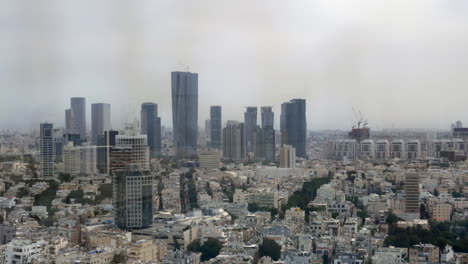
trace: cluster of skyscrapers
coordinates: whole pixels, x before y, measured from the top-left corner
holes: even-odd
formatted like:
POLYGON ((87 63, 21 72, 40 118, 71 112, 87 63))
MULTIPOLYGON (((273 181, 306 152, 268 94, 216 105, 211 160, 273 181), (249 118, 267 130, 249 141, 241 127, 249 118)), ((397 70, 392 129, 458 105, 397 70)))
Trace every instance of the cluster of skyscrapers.
MULTIPOLYGON (((152 202, 148 193, 152 193, 151 177, 149 162, 150 158, 162 155, 162 144, 161 119, 158 115, 158 104, 151 102, 146 102, 141 105, 140 124, 126 124, 124 131, 112 131, 110 103, 95 103, 91 105, 91 134, 88 142, 86 123, 86 99, 81 97, 71 98, 70 108, 65 110, 65 130, 54 129, 53 124, 47 123, 40 124, 40 142, 42 177, 49 178, 54 177, 54 162, 65 162, 65 173, 75 176, 101 173, 113 176, 114 188, 114 202, 117 224, 122 227, 133 228, 144 226, 152 221, 143 217, 141 209, 152 210, 152 202), (142 203, 134 206, 129 206, 129 199, 136 199, 142 203)), ((206 148, 222 152, 224 161, 238 163, 248 160, 276 162, 277 134, 274 128, 274 113, 271 106, 260 107, 261 124, 257 123, 258 107, 247 107, 244 116, 244 122, 228 120, 223 129, 222 116, 222 106, 210 106, 210 119, 207 123, 209 139, 206 148)), ((171 72, 172 91, 173 151, 177 157, 192 158, 196 157, 198 148, 198 74, 189 72, 171 72)), ((297 151, 297 157, 306 158, 306 117, 304 99, 295 99, 282 105, 280 131, 281 145, 288 145, 288 151, 297 151)), ((285 160, 284 164, 291 166, 294 160, 285 160)), ((288 156, 295 158, 296 154, 288 156)))

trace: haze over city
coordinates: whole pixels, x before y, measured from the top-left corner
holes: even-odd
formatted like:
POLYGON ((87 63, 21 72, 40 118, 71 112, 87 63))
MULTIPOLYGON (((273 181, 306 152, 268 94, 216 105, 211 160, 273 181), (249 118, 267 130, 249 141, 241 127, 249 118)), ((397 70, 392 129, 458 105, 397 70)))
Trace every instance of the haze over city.
POLYGON ((112 105, 112 127, 118 129, 125 122, 138 118, 141 102, 152 101, 158 103, 163 125, 171 128, 170 71, 188 69, 199 74, 199 128, 209 118, 209 105, 223 105, 223 120, 241 120, 246 106, 270 105, 279 114, 280 104, 293 98, 306 98, 308 129, 349 129, 353 121, 352 107, 361 110, 368 119, 370 128, 376 129, 396 127, 409 128, 448 129, 451 121, 464 118, 459 114, 467 112, 468 80, 468 3, 459 0, 433 1, 332 1, 328 0, 271 2, 267 1, 99 1, 11 1, 0 2, 0 85, 2 93, 0 100, 0 129, 37 129, 39 122, 48 121, 63 127, 63 111, 72 96, 86 97, 88 103, 104 102, 112 105))

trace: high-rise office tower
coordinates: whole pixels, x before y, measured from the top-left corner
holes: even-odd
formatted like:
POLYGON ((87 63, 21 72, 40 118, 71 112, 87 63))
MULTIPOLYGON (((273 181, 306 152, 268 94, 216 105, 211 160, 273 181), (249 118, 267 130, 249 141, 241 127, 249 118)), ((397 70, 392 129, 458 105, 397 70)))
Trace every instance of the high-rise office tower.
POLYGON ((54 171, 54 149, 53 128, 53 124, 49 123, 40 123, 40 145, 41 163, 42 177, 44 178, 53 177, 54 171))
POLYGON ((115 139, 116 141, 115 148, 127 148, 131 150, 130 161, 131 165, 138 167, 139 170, 145 171, 149 170, 149 148, 147 142, 147 135, 116 135, 115 139))
POLYGON ((280 158, 280 168, 295 168, 296 156, 296 152, 295 148, 289 145, 282 145, 284 146, 280 148, 279 160, 280 158))
POLYGON ((67 133, 71 132, 72 124, 71 126, 72 122, 71 109, 66 109, 65 112, 65 129, 67 133))
POLYGON ((211 148, 221 150, 222 130, 222 110, 221 106, 211 106, 210 109, 210 122, 211 134, 210 132, 211 140, 211 148))
POLYGON ((197 151, 198 123, 198 74, 189 72, 171 72, 172 90, 172 104, 173 126, 173 132, 175 153, 178 156, 196 155, 197 151))
POLYGON ((73 97, 75 98, 71 98, 71 129, 72 133, 76 134, 80 134, 80 135, 82 139, 86 139, 86 99, 81 97, 73 97))
POLYGON ((262 145, 264 155, 264 159, 271 162, 275 160, 275 142, 274 117, 274 113, 271 107, 261 107, 261 119, 262 127, 263 143, 263 147, 262 145))
POLYGON ((264 106, 266 107, 261 107, 261 122, 262 128, 266 128, 269 127, 273 128, 274 126, 274 112, 272 111, 272 107, 268 106, 264 106))
POLYGON ((211 139, 211 121, 212 120, 209 119, 205 120, 205 136, 207 141, 210 141, 211 139))
POLYGON ((246 146, 247 152, 253 152, 255 151, 254 140, 257 124, 257 107, 247 107, 245 112, 244 115, 245 128, 246 146))
POLYGON ((64 142, 64 133, 63 129, 54 129, 53 133, 54 149, 54 161, 57 162, 62 162, 63 160, 63 150, 64 144, 67 142, 64 142))
POLYGON ((102 103, 97 103, 90 105, 92 106, 91 111, 91 117, 92 121, 91 126, 92 124, 91 131, 91 141, 93 145, 97 145, 98 141, 98 136, 103 135, 105 131, 107 131, 111 129, 110 118, 110 104, 102 103))
POLYGON ((141 109, 141 134, 147 135, 148 143, 150 150, 151 156, 158 156, 161 152, 161 120, 158 116, 158 108, 156 103, 147 102, 142 104, 141 109))
POLYGON ((231 161, 237 163, 242 162, 246 157, 246 147, 245 130, 244 123, 239 122, 235 121, 228 121, 225 128, 223 130, 223 156, 225 160, 231 161))
POLYGON ((142 171, 128 166, 124 169, 115 171, 113 177, 114 215, 116 224, 120 229, 128 230, 142 228, 150 226, 153 221, 153 182, 154 176, 148 171, 142 171))
POLYGON ((405 185, 405 196, 406 194, 405 201, 405 211, 406 213, 410 213, 419 214, 420 210, 419 195, 420 197, 419 188, 419 180, 420 176, 419 173, 415 172, 409 172, 406 174, 405 185))
POLYGON ((259 126, 256 126, 255 128, 253 140, 254 150, 254 157, 258 160, 264 160, 265 158, 265 133, 264 135, 265 130, 259 126))
POLYGON ((120 132, 114 130, 110 130, 108 131, 104 131, 104 135, 100 135, 98 138, 97 159, 97 167, 100 173, 105 173, 110 174, 110 152, 112 147, 115 147, 116 143, 116 137, 119 133, 120 132))
POLYGON ((281 107, 280 127, 281 129, 281 145, 289 145, 293 146, 296 150, 296 156, 306 159, 307 158, 306 149, 306 135, 307 131, 306 116, 306 103, 305 99, 294 99, 290 101, 283 103, 281 107))

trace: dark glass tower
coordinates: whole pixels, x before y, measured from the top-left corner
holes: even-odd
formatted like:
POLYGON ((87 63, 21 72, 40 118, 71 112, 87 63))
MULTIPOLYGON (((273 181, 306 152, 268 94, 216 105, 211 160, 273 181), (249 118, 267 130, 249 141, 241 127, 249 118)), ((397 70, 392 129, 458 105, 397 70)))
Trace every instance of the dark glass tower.
POLYGON ((49 123, 41 123, 40 126, 40 151, 41 163, 42 177, 45 178, 53 177, 54 171, 54 149, 53 128, 53 124, 49 123))
POLYGON ((211 148, 220 150, 221 149, 222 135, 222 110, 221 106, 211 106, 210 109, 210 115, 211 143, 211 148))
POLYGON ((141 134, 146 134, 148 139, 148 144, 150 148, 150 152, 153 157, 161 154, 161 120, 158 116, 158 108, 156 103, 143 103, 141 107, 141 134))
POLYGON ((189 72, 171 72, 172 90, 172 105, 173 127, 173 132, 175 152, 176 156, 187 156, 196 155, 197 151, 198 123, 198 74, 189 72))
POLYGON ((292 99, 291 101, 283 103, 281 107, 280 128, 281 126, 281 145, 289 145, 293 146, 296 150, 296 156, 307 159, 306 148, 306 133, 307 129, 306 118, 306 103, 305 99, 292 99))
POLYGON ((256 131, 257 125, 257 107, 248 107, 247 106, 245 114, 244 112, 245 129, 246 147, 247 152, 254 152, 255 150, 255 144, 254 139, 256 131))
POLYGON ((274 118, 274 113, 271 107, 261 107, 261 117, 262 129, 263 143, 262 148, 263 156, 266 161, 273 162, 275 159, 275 141, 274 118))
POLYGON ((102 103, 96 103, 91 105, 91 142, 94 146, 98 144, 98 137, 104 135, 104 132, 111 129, 110 118, 110 104, 102 103))

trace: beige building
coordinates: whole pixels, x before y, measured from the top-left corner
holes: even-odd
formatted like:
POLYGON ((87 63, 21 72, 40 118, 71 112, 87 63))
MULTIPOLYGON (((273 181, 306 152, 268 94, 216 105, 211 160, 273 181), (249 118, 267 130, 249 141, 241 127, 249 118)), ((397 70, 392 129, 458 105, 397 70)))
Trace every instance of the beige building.
POLYGON ((285 211, 285 220, 288 221, 299 222, 303 222, 305 219, 305 212, 298 207, 294 208, 291 208, 285 211))
POLYGON ((280 156, 279 154, 280 162, 280 168, 295 168, 296 156, 296 152, 295 148, 289 145, 285 145, 281 148, 280 149, 280 156))
POLYGON ((114 256, 114 252, 96 250, 87 254, 87 255, 82 258, 80 263, 87 264, 110 264, 114 256))
POLYGON ((140 261, 144 263, 153 262, 159 262, 163 260, 167 252, 167 247, 165 243, 160 241, 154 240, 141 240, 132 244, 128 249, 128 257, 137 261, 140 261))
POLYGON ((206 169, 208 170, 219 169, 220 166, 220 162, 221 154, 219 151, 215 150, 205 150, 207 151, 202 151, 199 153, 199 157, 200 169, 206 169))
POLYGON ((406 213, 419 213, 420 209, 419 196, 420 198, 419 185, 420 177, 419 173, 415 172, 410 172, 406 174, 405 187, 406 197, 405 208, 406 213))
POLYGON ((420 245, 416 245, 409 249, 409 263, 412 264, 417 264, 421 263, 434 264, 439 263, 439 248, 431 244, 418 244, 420 245))
POLYGON ((437 221, 449 221, 451 220, 452 206, 451 204, 447 203, 437 203, 432 206, 432 220, 437 221))

